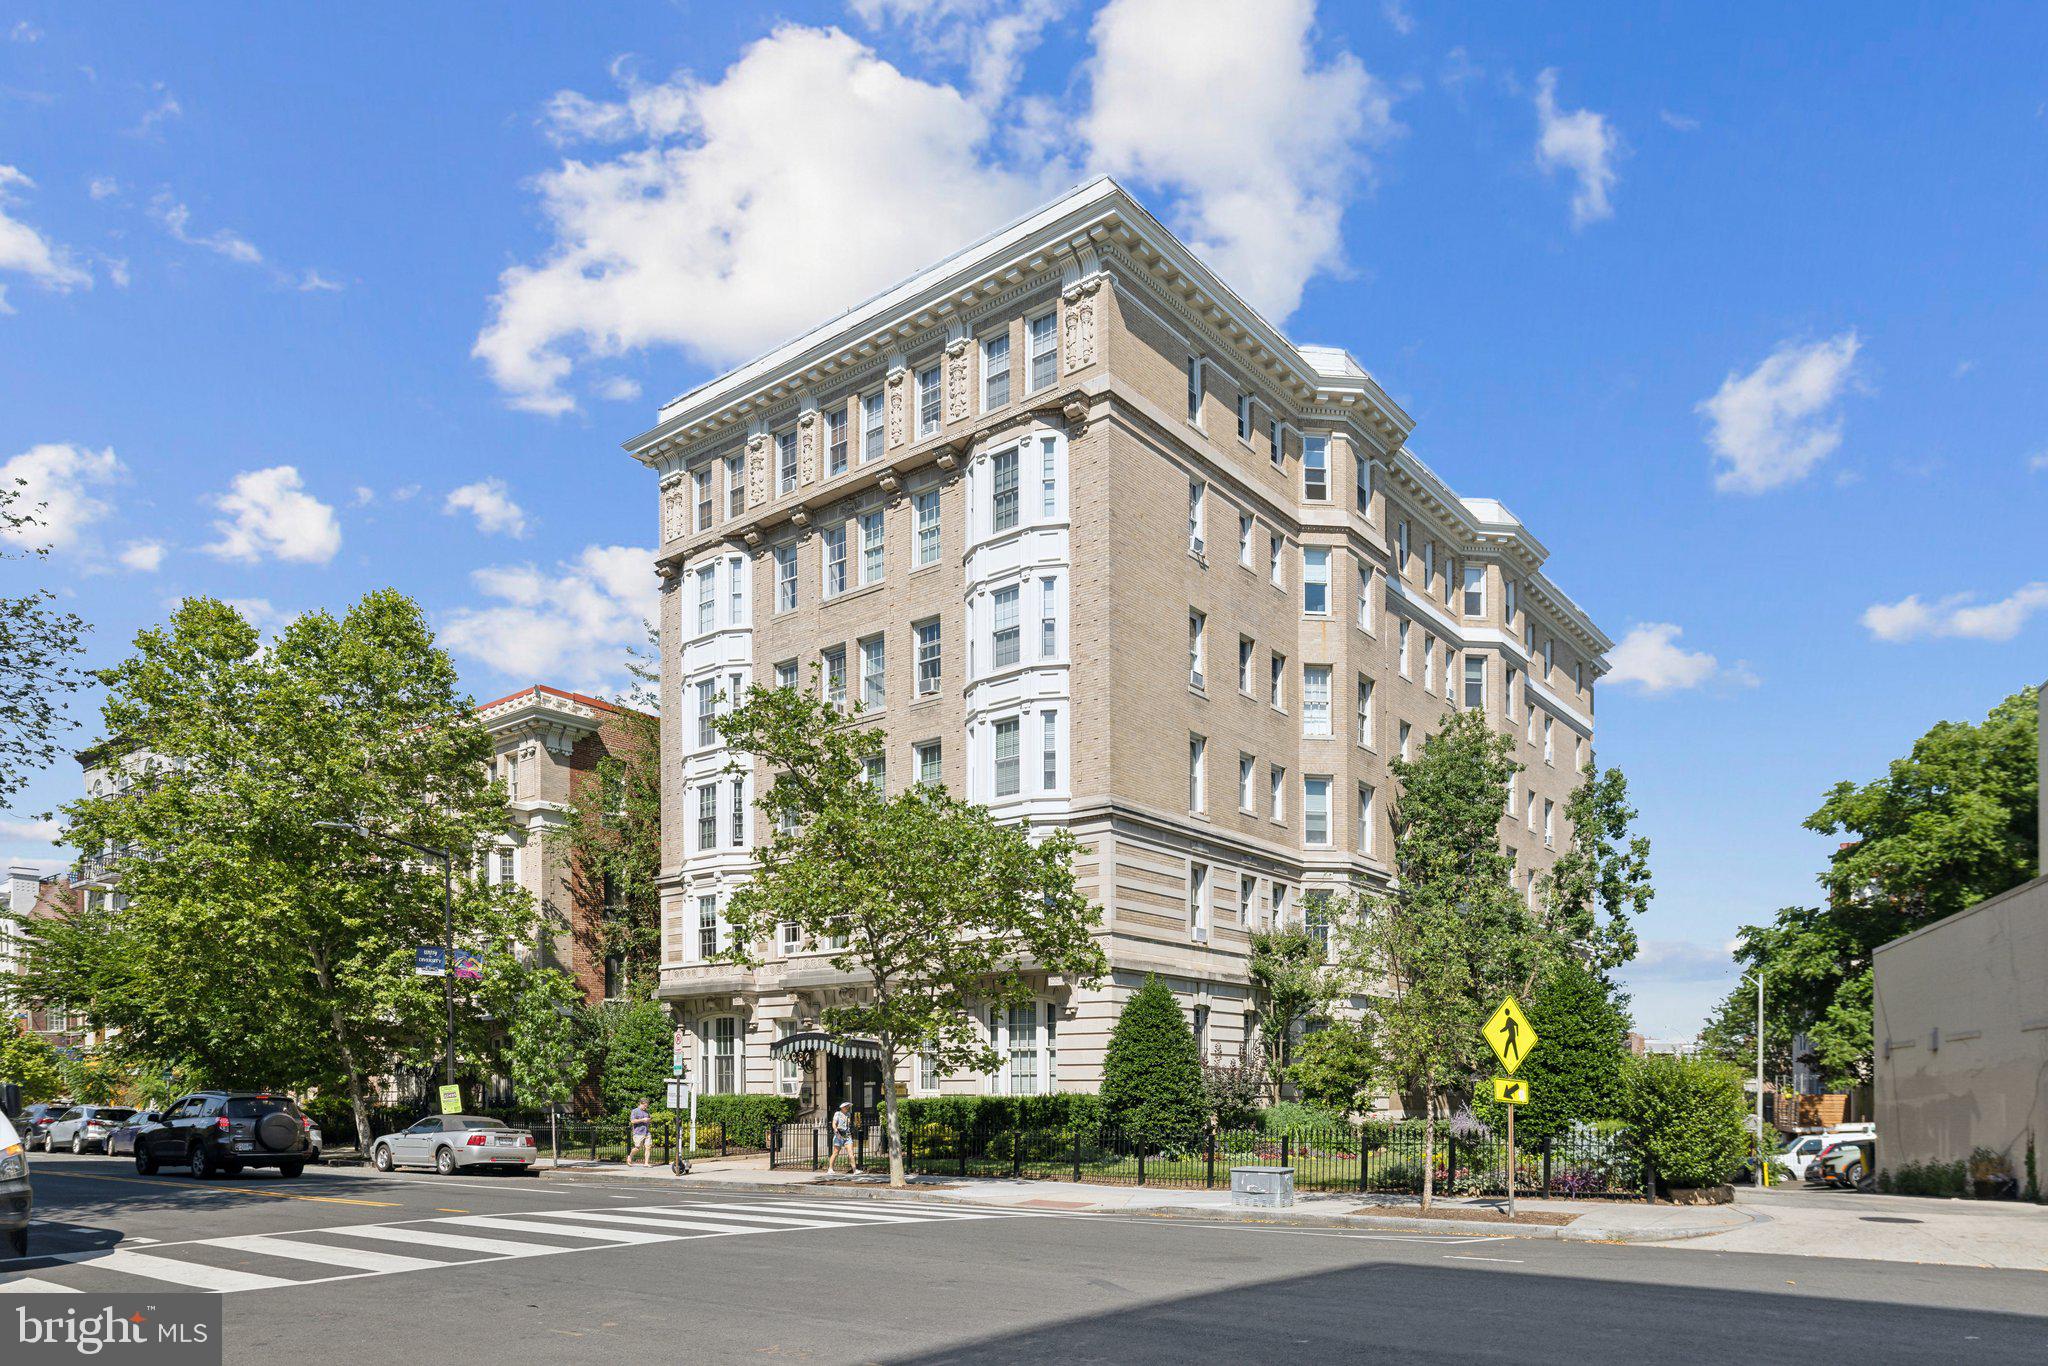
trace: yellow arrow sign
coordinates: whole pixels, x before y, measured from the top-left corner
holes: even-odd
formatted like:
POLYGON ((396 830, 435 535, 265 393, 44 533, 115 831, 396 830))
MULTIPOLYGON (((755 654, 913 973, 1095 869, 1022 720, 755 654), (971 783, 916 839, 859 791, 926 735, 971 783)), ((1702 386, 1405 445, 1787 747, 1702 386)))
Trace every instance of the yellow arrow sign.
POLYGON ((1495 1098, 1497 1102, 1510 1105, 1526 1104, 1530 1100, 1528 1083, 1524 1080, 1496 1076, 1493 1080, 1495 1098))
POLYGON ((1508 996, 1483 1027, 1482 1033, 1507 1072, 1511 1074, 1517 1070, 1537 1041, 1537 1036, 1527 1017, 1513 997, 1508 996))

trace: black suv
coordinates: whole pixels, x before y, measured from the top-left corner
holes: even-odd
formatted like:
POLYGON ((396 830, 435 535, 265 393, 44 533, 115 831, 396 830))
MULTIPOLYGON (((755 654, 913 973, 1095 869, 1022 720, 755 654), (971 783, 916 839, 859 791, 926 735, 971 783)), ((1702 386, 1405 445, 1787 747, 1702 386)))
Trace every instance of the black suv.
POLYGON ((187 1166, 193 1176, 233 1175, 245 1167, 275 1166, 284 1177, 299 1177, 311 1154, 307 1119, 289 1096, 255 1091, 206 1091, 188 1094, 165 1109, 160 1123, 136 1135, 135 1161, 138 1173, 153 1174, 160 1164, 187 1166))

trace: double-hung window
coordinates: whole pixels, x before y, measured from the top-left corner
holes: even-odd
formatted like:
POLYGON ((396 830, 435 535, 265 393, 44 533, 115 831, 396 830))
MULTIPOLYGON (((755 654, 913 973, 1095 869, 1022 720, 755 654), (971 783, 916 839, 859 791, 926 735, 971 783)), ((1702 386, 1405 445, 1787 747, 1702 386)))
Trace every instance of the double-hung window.
POLYGON ((1192 861, 1189 866, 1188 887, 1188 928, 1191 939, 1197 942, 1205 942, 1209 936, 1210 914, 1210 871, 1208 865, 1192 861))
POLYGON ((712 472, 708 464, 692 472, 691 476, 694 511, 694 530, 702 532, 711 526, 713 517, 712 472))
POLYGON ((1469 709, 1479 710, 1485 707, 1486 675, 1485 659, 1482 655, 1468 652, 1464 659, 1464 706, 1469 709))
POLYGON ((1048 312, 1028 322, 1029 358, 1028 383, 1030 392, 1037 392, 1050 387, 1056 379, 1057 361, 1057 325, 1055 313, 1048 312))
POLYGON ((939 786, 942 782, 942 743, 935 740, 916 744, 913 749, 918 783, 929 786, 939 786))
POLYGON ((998 669, 1010 667, 1019 663, 1021 656, 1020 589, 1017 585, 999 589, 993 594, 992 611, 993 636, 992 641, 991 666, 998 669))
POLYGON ((1361 452, 1355 461, 1355 508, 1360 515, 1369 517, 1372 491, 1372 465, 1370 460, 1361 452))
POLYGON ((1240 635, 1238 647, 1238 690, 1249 697, 1253 692, 1253 661, 1255 650, 1255 642, 1248 636, 1240 635))
POLYGON ((835 476, 845 473, 848 467, 848 414, 843 404, 826 413, 827 459, 828 476, 835 476))
POLYGON ((1551 764, 1554 760, 1553 727, 1553 718, 1545 714, 1542 730, 1543 758, 1546 764, 1551 764))
POLYGON ((1546 848, 1554 847, 1554 802, 1546 798, 1543 803, 1543 823, 1542 832, 1543 842, 1546 848))
POLYGON ((695 684, 697 731, 697 746, 708 747, 716 744, 717 736, 715 726, 717 685, 715 679, 703 679, 695 684))
POLYGON ((1187 548, 1189 553, 1199 558, 1205 554, 1204 515, 1205 484, 1199 480, 1190 480, 1188 485, 1187 524, 1188 533, 1187 548))
POLYGON ((1186 418, 1191 423, 1200 427, 1205 391, 1205 377, 1203 371, 1203 360, 1199 357, 1191 357, 1187 363, 1187 401, 1186 418))
POLYGON ((1504 579, 1504 623, 1511 627, 1513 619, 1518 610, 1518 584, 1512 579, 1504 579))
POLYGON ((1304 841, 1307 845, 1321 847, 1330 845, 1331 839, 1331 779, 1326 776, 1309 776, 1304 779, 1304 841))
POLYGON ((1056 709, 1049 708, 1042 710, 1042 790, 1049 792, 1056 790, 1059 786, 1058 753, 1058 713, 1056 709))
POLYGON ((792 430, 777 433, 774 439, 777 453, 777 495, 789 494, 796 488, 798 477, 798 453, 796 433, 792 430))
POLYGON ((1286 703, 1285 684, 1287 664, 1287 657, 1279 652, 1273 652, 1270 658, 1269 683, 1270 704, 1276 709, 1285 711, 1286 703))
POLYGON ((1304 666, 1302 706, 1303 734, 1309 737, 1328 737, 1332 734, 1331 665, 1312 664, 1304 666))
POLYGON ((701 1075, 705 1094, 734 1094, 738 1091, 736 1058, 737 1022, 733 1016, 716 1017, 705 1022, 701 1075))
POLYGON ((940 492, 935 489, 915 495, 916 565, 922 566, 936 563, 940 557, 940 492))
POLYGON ((997 797, 1016 796, 1021 790, 1020 721, 1014 717, 995 721, 993 729, 994 745, 994 793, 997 797))
POLYGON ((1249 444, 1252 438, 1253 422, 1253 398, 1249 393, 1239 395, 1237 402, 1237 436, 1240 441, 1249 444))
POLYGON ((1403 721, 1399 723, 1397 741, 1397 755, 1404 761, 1411 757, 1411 744, 1412 728, 1409 722, 1403 721))
POLYGON ((847 696, 847 672, 845 647, 835 646, 822 652, 821 657, 823 668, 826 700, 835 707, 844 707, 847 696))
POLYGON ((1323 547, 1303 547, 1303 610, 1305 615, 1326 616, 1330 612, 1330 549, 1323 547))
POLYGON ((733 556, 727 558, 727 625, 735 627, 747 625, 746 591, 747 587, 746 561, 742 557, 733 556))
POLYGON ((823 530, 821 538, 822 595, 828 599, 843 593, 847 590, 847 534, 845 524, 839 523, 823 530))
POLYGON ((714 850, 717 844, 718 784, 708 783, 698 788, 698 812, 697 816, 698 836, 698 848, 703 851, 714 850))
POLYGON ((738 519, 744 513, 746 494, 744 471, 744 455, 739 452, 724 457, 724 473, 728 519, 738 519))
POLYGON ((1277 468, 1284 464, 1284 429, 1281 420, 1276 417, 1268 421, 1269 453, 1270 462, 1277 468))
POLYGON ((1423 686, 1426 694, 1433 694, 1435 690, 1435 640, 1428 632, 1422 634, 1422 658, 1423 686))
POLYGON ((992 410, 1006 405, 1010 400, 1011 393, 1010 372, 1010 339, 1006 331, 985 339, 982 343, 983 410, 992 410))
POLYGON ((1041 440, 1041 517, 1051 519, 1057 515, 1058 499, 1058 479, 1056 445, 1054 439, 1048 437, 1041 440))
POLYGON ((936 433, 942 424, 942 397, 941 366, 934 365, 917 372, 916 381, 918 412, 918 433, 921 438, 936 433))
POLYGON ((732 847, 738 848, 746 846, 746 827, 745 779, 735 776, 730 785, 729 840, 732 847))
POLYGON ((697 598, 696 631, 700 635, 710 632, 716 624, 716 565, 707 565, 696 572, 697 598))
POLYGON ((1283 822, 1285 818, 1285 790, 1287 771, 1284 766, 1277 764, 1269 765, 1269 817, 1276 822, 1283 822))
POLYGON ((1206 795, 1206 737, 1190 734, 1188 744, 1188 771, 1187 784, 1188 810, 1198 813, 1205 809, 1206 795))
POLYGON ((1457 683, 1456 672, 1459 655, 1447 642, 1444 651, 1444 700, 1454 703, 1457 699, 1457 683))
POLYGON ((862 397, 862 436, 861 459, 863 463, 880 458, 884 452, 885 423, 884 406, 884 394, 879 390, 862 397))
POLYGON ((1271 530, 1269 534, 1269 579, 1274 587, 1284 588, 1284 569, 1282 556, 1284 541, 1279 530, 1271 530))
POLYGON ((1511 665, 1506 668, 1503 704, 1504 715, 1508 720, 1516 719, 1518 714, 1518 694, 1520 683, 1520 671, 1511 665))
POLYGON ((1372 595, 1372 569, 1363 559, 1357 561, 1357 592, 1356 607, 1358 627, 1370 633, 1374 630, 1372 595))
POLYGON ((1304 437, 1302 462, 1304 499, 1321 502, 1329 500, 1328 439, 1321 436, 1304 437))
POLYGON ((1008 1014, 1008 1094, 1018 1096, 1037 1095, 1041 1090, 1038 1020, 1039 1004, 1036 1000, 1011 1005, 1008 1014))
POLYGON ((1241 811, 1250 812, 1254 810, 1255 795, 1254 791, 1256 767, 1256 759, 1253 755, 1241 752, 1239 758, 1238 789, 1238 806, 1241 811))
POLYGON ((1205 614, 1190 608, 1188 615, 1188 684, 1195 689, 1203 689, 1205 685, 1204 672, 1204 660, 1205 614))
POLYGON ((1478 617, 1484 615, 1485 565, 1466 563, 1463 573, 1463 614, 1468 617, 1478 617))
POLYGON ((1058 653, 1057 580, 1051 577, 1040 578, 1040 660, 1050 660, 1056 658, 1058 653))
POLYGON ((1399 672, 1403 678, 1412 678, 1410 646, 1411 638, 1411 622, 1402 619, 1399 626, 1398 665, 1399 672))
POLYGON ((794 609, 797 605, 797 549, 792 545, 776 547, 774 551, 775 597, 775 611, 780 612, 794 609))
POLYGON ((1019 498, 1019 450, 1011 449, 993 455, 991 462, 992 517, 991 526, 993 531, 1000 532, 1016 527, 1020 517, 1019 498))
POLYGON ((862 550, 860 580, 863 585, 875 583, 884 576, 884 515, 881 509, 861 515, 860 521, 862 550))
POLYGON ((794 688, 798 680, 798 666, 796 660, 785 660, 775 664, 773 670, 774 687, 779 688, 794 688))
POLYGON ((1361 747, 1373 748, 1374 729, 1375 682, 1361 673, 1356 679, 1356 712, 1357 742, 1361 747))
POLYGON ((1238 560, 1240 565, 1248 569, 1252 567, 1253 551, 1253 536, 1254 520, 1249 514, 1240 513, 1238 521, 1238 560))
POLYGON ((1371 785, 1360 783, 1357 789, 1357 851, 1363 854, 1374 854, 1376 845, 1376 823, 1375 790, 1371 785))
POLYGON ((886 660, 885 637, 879 635, 859 641, 862 673, 862 704, 868 708, 880 708, 886 706, 886 660))
POLYGON ((1410 567, 1410 536, 1409 523, 1405 518, 1397 524, 1397 573, 1405 577, 1410 567))
POLYGON ((863 780, 878 793, 886 793, 886 755, 879 753, 866 755, 862 760, 863 780))
POLYGON ((916 691, 918 696, 936 695, 940 688, 942 635, 940 619, 935 618, 914 624, 916 659, 916 691))

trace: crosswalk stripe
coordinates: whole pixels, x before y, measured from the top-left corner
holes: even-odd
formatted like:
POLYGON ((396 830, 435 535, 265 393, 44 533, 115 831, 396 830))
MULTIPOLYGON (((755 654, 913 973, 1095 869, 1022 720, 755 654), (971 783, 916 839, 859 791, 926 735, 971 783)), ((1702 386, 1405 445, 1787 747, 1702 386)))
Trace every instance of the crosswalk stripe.
POLYGON ((982 1218, 982 1213, 971 1211, 937 1210, 910 1206, 877 1204, 876 1209, 838 1207, 818 1208, 823 1202, 765 1201, 733 1206, 709 1206, 713 1208, 758 1209, 781 1212, 799 1212, 811 1217, 910 1222, 982 1218))
POLYGON ((280 1287, 296 1284, 293 1280, 226 1269, 199 1263, 174 1260, 164 1256, 115 1250, 103 1252, 59 1253, 56 1259, 93 1268, 114 1271, 183 1286, 190 1289, 224 1292, 280 1287))
POLYGON ((18 1279, 0 1284, 0 1293, 78 1293, 70 1288, 56 1283, 31 1277, 23 1277, 18 1279))
POLYGON ((787 1210, 749 1205, 695 1204, 683 1208, 678 1212, 714 1211, 706 1217, 807 1227, 843 1227, 855 1224, 885 1224, 918 1222, 912 1218, 894 1213, 876 1213, 804 1212, 800 1215, 787 1210))
MULTIPOLYGON (((915 1203, 858 1198, 832 1202, 834 1208, 853 1210, 864 1209, 871 1206, 880 1211, 938 1220, 976 1219, 990 1217, 1007 1217, 1022 1213, 998 1208, 984 1210, 953 1207, 940 1208, 915 1203)), ((810 1202, 762 1202, 768 1207, 812 1208, 810 1202)))
POLYGON ((337 1247, 266 1235, 249 1235, 202 1240, 202 1245, 364 1271, 393 1272, 431 1269, 448 1263, 348 1247, 337 1247))
POLYGON ((604 1228, 545 1222, 537 1218, 528 1219, 482 1216, 466 1216, 445 1221, 456 1225, 504 1231, 542 1234, 630 1244, 667 1242, 684 1235, 665 1235, 623 1228, 604 1228))
POLYGON ((535 1216, 549 1219, 566 1218, 578 1221, 593 1221, 606 1224, 615 1223, 675 1230, 693 1230, 701 1233, 720 1234, 753 1233, 776 1230, 724 1221, 696 1220, 679 1217, 659 1217, 653 1212, 634 1214, 626 1212, 579 1212, 568 1215, 546 1213, 535 1216))
POLYGON ((565 1249, 527 1243, 454 1234, 416 1226, 396 1225, 364 1225, 325 1229, 323 1233, 431 1247, 436 1247, 509 1257, 541 1255, 565 1249))

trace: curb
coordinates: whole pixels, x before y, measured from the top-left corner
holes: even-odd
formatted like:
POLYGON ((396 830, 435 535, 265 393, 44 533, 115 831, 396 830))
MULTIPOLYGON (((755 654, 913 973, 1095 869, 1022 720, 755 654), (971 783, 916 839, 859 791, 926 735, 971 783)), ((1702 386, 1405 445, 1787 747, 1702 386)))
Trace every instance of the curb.
MULTIPOLYGON (((1447 1235, 1555 1239, 1565 1236, 1568 1225, 1513 1225, 1496 1222, 1321 1213, 1223 1207, 1165 1205, 1134 1208, 1101 1208, 1066 1211, 1033 1209, 1033 1213, 1064 1213, 1092 1217, 1107 1215, 1177 1221, 1216 1222, 1447 1235)), ((826 1185, 808 1182, 770 1183, 692 1177, 669 1179, 687 1183, 690 1189, 725 1193, 786 1194, 801 1192, 810 1198, 888 1200, 910 1196, 957 1208, 1006 1211, 1020 1207, 951 1197, 953 1193, 914 1186, 901 1191, 885 1186, 826 1185)), ((579 1175, 607 1175, 601 1170, 561 1168, 579 1175)), ((1713 1229, 1688 1237, 1727 1230, 1713 1229)))

